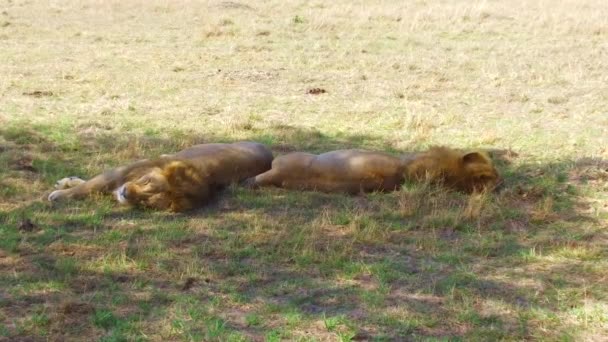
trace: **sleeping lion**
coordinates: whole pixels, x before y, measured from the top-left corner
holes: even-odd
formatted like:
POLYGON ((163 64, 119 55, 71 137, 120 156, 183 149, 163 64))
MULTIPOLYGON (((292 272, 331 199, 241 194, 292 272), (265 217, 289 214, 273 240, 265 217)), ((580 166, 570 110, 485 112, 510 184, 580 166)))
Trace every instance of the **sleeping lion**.
POLYGON ((238 182, 269 170, 273 157, 271 152, 262 144, 251 142, 239 142, 230 144, 203 144, 194 146, 170 155, 164 155, 154 160, 143 160, 107 171, 87 181, 74 177, 65 178, 57 182, 56 189, 48 197, 49 201, 56 201, 74 198, 82 198, 92 193, 108 193, 113 192, 120 203, 178 212, 191 209, 203 203, 219 188, 234 182, 238 182))
POLYGON ((494 189, 501 179, 488 155, 483 152, 465 152, 445 147, 434 147, 428 151, 401 158, 384 153, 360 150, 338 150, 317 155, 299 152, 290 153, 273 160, 271 170, 246 180, 246 185, 253 187, 274 186, 290 189, 353 193, 379 191, 392 191, 398 189, 405 180, 422 181, 428 180, 437 183, 441 183, 451 188, 466 192, 489 190, 494 189))

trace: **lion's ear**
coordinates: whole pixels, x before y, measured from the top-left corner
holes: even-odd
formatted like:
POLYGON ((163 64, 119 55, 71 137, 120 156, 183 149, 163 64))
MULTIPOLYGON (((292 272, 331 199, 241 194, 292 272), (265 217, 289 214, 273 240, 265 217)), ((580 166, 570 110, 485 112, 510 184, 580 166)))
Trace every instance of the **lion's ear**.
POLYGON ((462 158, 462 159, 465 164, 478 163, 488 163, 488 157, 483 154, 484 153, 478 152, 472 152, 465 154, 462 158))

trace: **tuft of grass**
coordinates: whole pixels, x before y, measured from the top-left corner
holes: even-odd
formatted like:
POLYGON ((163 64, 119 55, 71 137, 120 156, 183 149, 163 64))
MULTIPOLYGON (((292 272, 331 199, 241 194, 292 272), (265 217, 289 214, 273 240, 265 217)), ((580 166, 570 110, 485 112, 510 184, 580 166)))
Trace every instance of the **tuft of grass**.
POLYGON ((116 317, 112 311, 103 309, 102 310, 98 310, 94 312, 92 319, 94 325, 100 328, 107 330, 114 328, 120 324, 120 319, 116 317))
POLYGON ((255 314, 250 314, 245 317, 245 320, 248 326, 259 326, 262 322, 262 320, 260 316, 255 314))
POLYGON ((7 252, 14 253, 18 251, 20 242, 21 241, 21 237, 18 231, 15 227, 2 224, 0 224, 0 235, 3 237, 0 240, 0 248, 7 252))

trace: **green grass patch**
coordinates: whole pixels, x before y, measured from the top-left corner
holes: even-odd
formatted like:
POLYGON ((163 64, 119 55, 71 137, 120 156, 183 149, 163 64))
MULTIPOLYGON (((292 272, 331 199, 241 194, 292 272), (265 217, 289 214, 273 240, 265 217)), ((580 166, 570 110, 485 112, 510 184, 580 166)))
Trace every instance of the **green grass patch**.
POLYGON ((99 3, 98 10, 39 2, 7 3, 0 15, 0 75, 0 240, 0 339, 136 341, 141 340, 200 341, 349 341, 606 340, 606 225, 606 94, 600 85, 605 83, 605 64, 598 63, 605 31, 600 0, 535 4, 487 2, 481 7, 463 0, 406 2, 385 2, 362 8, 344 0, 330 3, 219 1, 211 6, 194 2, 185 11, 179 3, 99 3), (45 200, 57 179, 73 175, 85 178, 131 161, 173 152, 194 144, 251 140, 267 144, 276 156, 295 151, 317 153, 346 148, 373 149, 401 156, 437 145, 490 150, 505 183, 499 191, 477 197, 410 181, 400 191, 352 196, 267 188, 252 190, 234 184, 203 208, 179 215, 122 207, 110 195, 51 204, 45 200), (122 18, 130 30, 116 30, 115 18, 122 18), (62 58, 70 50, 80 58, 62 58), (94 17, 95 25, 81 28, 94 17))
POLYGON ((7 252, 13 253, 18 251, 19 246, 21 239, 20 234, 16 227, 3 224, 0 224, 0 235, 3 237, 0 240, 0 248, 7 252))

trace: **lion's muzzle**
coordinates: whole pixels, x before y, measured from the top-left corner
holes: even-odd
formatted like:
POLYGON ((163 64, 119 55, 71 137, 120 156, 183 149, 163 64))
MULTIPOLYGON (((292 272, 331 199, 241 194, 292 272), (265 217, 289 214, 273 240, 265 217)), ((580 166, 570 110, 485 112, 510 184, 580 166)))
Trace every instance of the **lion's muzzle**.
POLYGON ((126 204, 128 203, 127 196, 127 189, 126 184, 124 184, 121 186, 116 190, 115 191, 115 195, 118 202, 122 204, 126 204))

